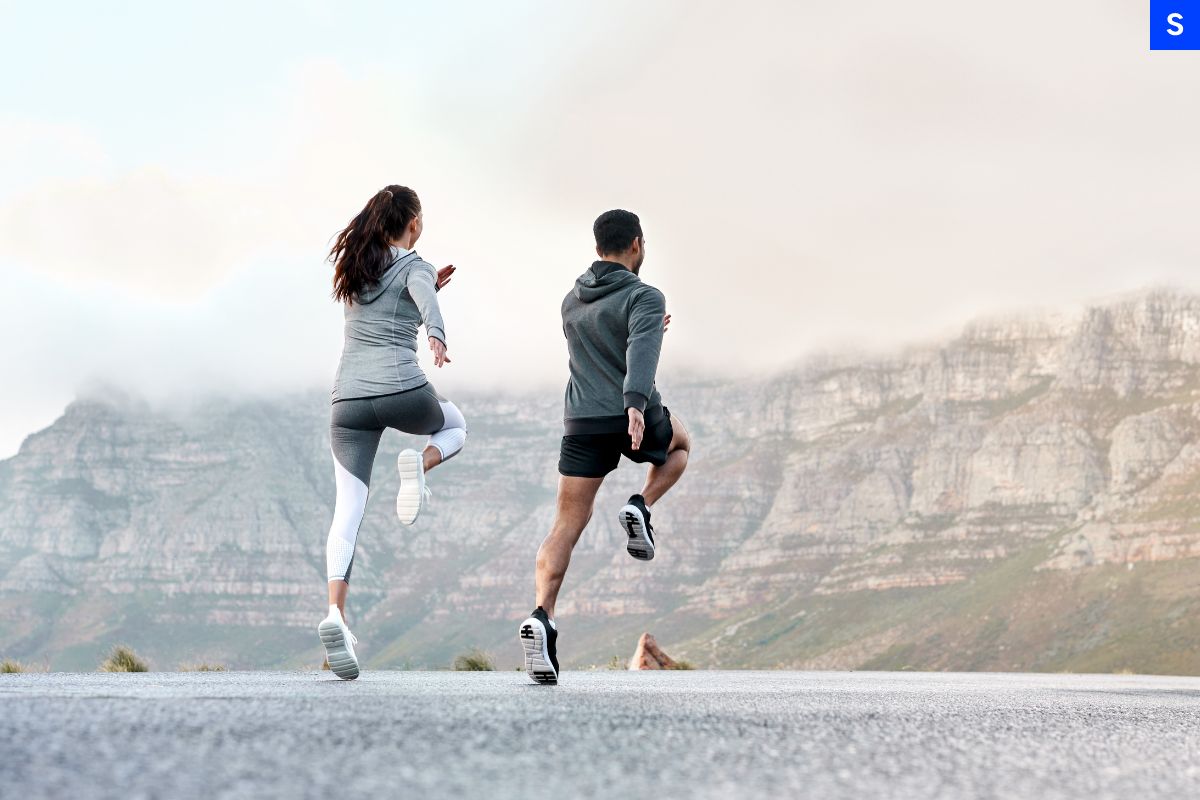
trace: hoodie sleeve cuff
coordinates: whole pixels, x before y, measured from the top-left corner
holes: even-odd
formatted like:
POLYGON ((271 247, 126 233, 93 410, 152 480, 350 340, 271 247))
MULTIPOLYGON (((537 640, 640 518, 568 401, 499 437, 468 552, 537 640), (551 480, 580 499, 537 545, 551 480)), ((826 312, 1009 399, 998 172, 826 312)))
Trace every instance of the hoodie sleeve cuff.
POLYGON ((626 409, 633 408, 641 412, 645 410, 648 400, 646 396, 636 392, 625 392, 623 396, 624 398, 624 405, 626 409))
POLYGON ((431 328, 427 328, 427 332, 428 336, 435 338, 441 341, 443 345, 447 345, 446 337, 444 332, 441 328, 433 327, 431 328))

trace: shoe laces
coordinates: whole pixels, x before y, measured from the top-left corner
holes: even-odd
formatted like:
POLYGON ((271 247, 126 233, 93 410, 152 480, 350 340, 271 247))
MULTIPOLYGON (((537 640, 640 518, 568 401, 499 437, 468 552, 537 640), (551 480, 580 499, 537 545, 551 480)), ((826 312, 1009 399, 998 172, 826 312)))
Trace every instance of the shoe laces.
POLYGON ((357 638, 350 629, 344 618, 340 619, 341 626, 352 645, 358 645, 358 640, 357 638))

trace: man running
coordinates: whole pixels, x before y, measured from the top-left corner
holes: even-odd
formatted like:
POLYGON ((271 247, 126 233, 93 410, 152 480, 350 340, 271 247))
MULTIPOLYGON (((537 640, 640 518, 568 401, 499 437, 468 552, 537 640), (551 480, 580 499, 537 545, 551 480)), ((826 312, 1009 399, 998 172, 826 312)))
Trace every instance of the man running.
POLYGON ((677 482, 687 466, 690 442, 683 425, 663 405, 654 384, 663 336, 669 322, 663 293, 638 278, 645 254, 645 241, 637 214, 615 209, 602 214, 593 224, 598 259, 578 280, 561 305, 563 326, 568 345, 570 377, 565 395, 565 433, 561 444, 556 518, 551 531, 539 549, 536 564, 536 609, 519 629, 527 674, 538 684, 557 684, 559 669, 556 648, 555 604, 574 547, 591 517, 596 495, 606 475, 618 467, 621 456, 650 466, 642 493, 633 495, 617 516, 627 535, 627 550, 634 559, 649 560, 656 554, 650 508, 677 482))

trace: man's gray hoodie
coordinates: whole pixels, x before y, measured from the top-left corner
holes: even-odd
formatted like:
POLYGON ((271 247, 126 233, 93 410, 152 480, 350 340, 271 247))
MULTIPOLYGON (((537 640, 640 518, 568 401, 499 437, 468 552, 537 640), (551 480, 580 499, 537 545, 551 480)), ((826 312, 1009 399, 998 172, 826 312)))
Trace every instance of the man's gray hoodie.
POLYGON ((419 257, 415 251, 408 251, 393 246, 391 264, 376 283, 358 294, 354 302, 345 305, 344 346, 333 389, 332 401, 390 394, 422 386, 428 381, 417 361, 417 335, 420 325, 424 324, 428 335, 446 343, 446 334, 436 295, 437 272, 433 266, 419 257))
POLYGON ((564 333, 568 344, 570 376, 565 395, 565 431, 567 435, 590 433, 620 432, 627 429, 626 409, 635 408, 644 412, 648 424, 654 424, 662 415, 661 397, 655 387, 655 377, 662 345, 665 299, 659 290, 645 283, 623 266, 614 262, 596 261, 576 282, 574 289, 564 299, 561 309, 564 333))

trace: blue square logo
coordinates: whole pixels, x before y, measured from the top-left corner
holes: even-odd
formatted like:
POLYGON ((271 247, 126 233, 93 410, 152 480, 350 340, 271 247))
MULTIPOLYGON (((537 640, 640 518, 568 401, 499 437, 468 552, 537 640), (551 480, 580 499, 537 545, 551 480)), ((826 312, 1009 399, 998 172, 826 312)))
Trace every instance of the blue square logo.
POLYGON ((1200 50, 1200 0, 1150 0, 1150 50, 1200 50))

